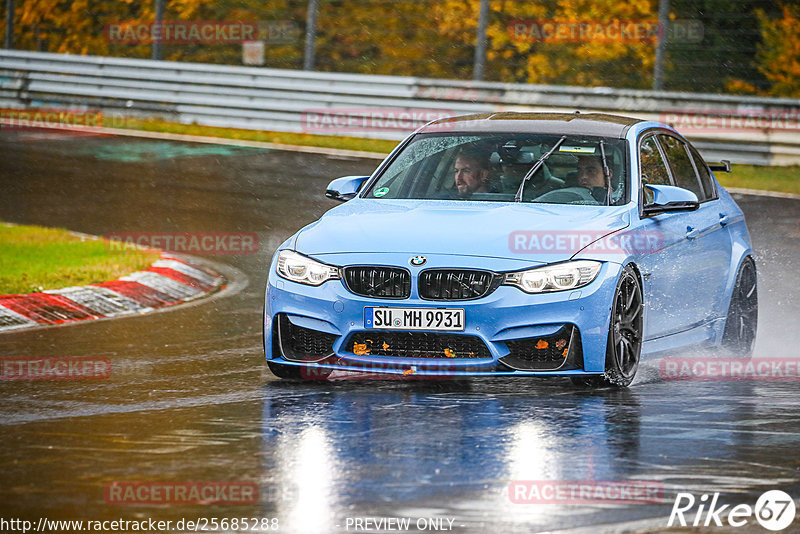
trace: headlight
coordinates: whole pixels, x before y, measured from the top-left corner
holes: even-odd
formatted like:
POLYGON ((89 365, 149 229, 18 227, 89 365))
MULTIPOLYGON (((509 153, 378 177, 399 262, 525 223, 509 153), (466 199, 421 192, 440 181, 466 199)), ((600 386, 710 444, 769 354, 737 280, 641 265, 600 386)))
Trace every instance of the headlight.
POLYGON ((276 271, 278 275, 289 280, 300 283, 317 286, 328 280, 340 278, 339 269, 336 267, 324 264, 290 250, 282 250, 279 254, 276 267, 276 271))
POLYGON ((601 267, 601 262, 586 260, 579 260, 506 274, 503 283, 507 285, 513 285, 528 293, 535 293, 559 291, 573 289, 587 285, 595 279, 601 267))

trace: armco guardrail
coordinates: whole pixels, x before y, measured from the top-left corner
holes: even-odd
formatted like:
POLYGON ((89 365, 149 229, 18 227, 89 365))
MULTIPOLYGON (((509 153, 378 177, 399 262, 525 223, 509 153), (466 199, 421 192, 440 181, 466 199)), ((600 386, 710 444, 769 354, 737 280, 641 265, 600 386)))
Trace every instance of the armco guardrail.
POLYGON ((0 54, 0 106, 16 108, 82 106, 127 116, 144 117, 154 116, 178 122, 253 129, 399 139, 434 116, 510 110, 531 111, 598 111, 623 114, 670 122, 691 139, 710 161, 723 158, 742 163, 765 164, 800 164, 800 100, 649 91, 438 80, 407 77, 330 73, 29 52, 2 50, 0 54))

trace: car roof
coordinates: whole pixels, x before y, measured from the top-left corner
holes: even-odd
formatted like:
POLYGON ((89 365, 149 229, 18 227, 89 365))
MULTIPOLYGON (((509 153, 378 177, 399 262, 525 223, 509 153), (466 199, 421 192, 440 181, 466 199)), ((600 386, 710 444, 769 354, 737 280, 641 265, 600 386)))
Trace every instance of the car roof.
POLYGON ((443 118, 432 122, 419 130, 419 133, 437 132, 460 133, 492 132, 503 133, 529 133, 582 135, 623 138, 630 127, 646 120, 616 115, 597 113, 581 113, 577 111, 573 113, 508 112, 495 112, 443 118))

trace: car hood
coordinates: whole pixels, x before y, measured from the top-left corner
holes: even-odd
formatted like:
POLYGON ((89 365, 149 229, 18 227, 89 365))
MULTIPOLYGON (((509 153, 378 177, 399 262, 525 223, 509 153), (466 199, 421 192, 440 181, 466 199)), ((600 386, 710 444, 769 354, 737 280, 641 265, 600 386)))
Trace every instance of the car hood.
POLYGON ((581 206, 545 204, 476 202, 439 200, 394 200, 354 199, 329 211, 316 222, 303 229, 296 235, 295 250, 313 256, 330 254, 391 252, 427 255, 441 254, 505 258, 530 261, 554 262, 568 259, 591 242, 627 226, 629 222, 626 207, 581 206))

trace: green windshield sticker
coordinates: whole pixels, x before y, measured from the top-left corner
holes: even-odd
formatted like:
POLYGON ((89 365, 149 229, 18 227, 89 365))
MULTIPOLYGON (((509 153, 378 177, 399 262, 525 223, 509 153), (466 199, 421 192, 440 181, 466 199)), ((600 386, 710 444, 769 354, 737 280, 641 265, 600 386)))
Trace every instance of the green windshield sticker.
POLYGON ((381 197, 385 195, 389 192, 389 188, 387 187, 383 187, 376 190, 375 189, 374 196, 377 197, 381 197))
POLYGON ((569 146, 559 146, 559 152, 575 153, 586 154, 594 154, 597 148, 593 147, 569 146))

